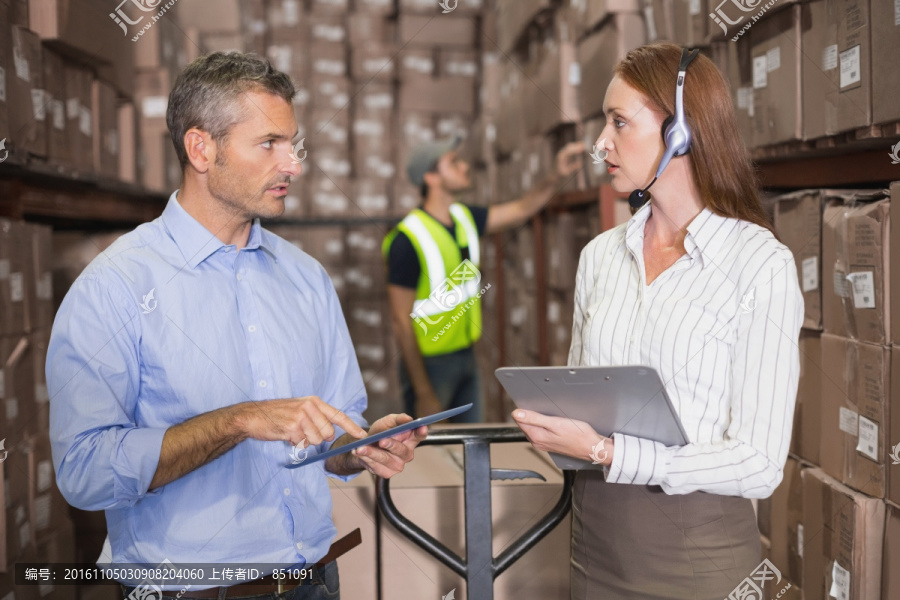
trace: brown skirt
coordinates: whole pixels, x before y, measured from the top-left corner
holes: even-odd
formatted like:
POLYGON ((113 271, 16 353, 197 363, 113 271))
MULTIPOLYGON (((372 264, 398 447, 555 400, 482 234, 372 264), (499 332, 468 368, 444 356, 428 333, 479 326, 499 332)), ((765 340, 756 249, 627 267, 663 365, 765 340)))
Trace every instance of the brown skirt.
POLYGON ((728 597, 737 585, 757 568, 762 560, 759 531, 750 499, 696 492, 685 495, 666 495, 660 487, 606 483, 600 470, 581 470, 575 478, 573 501, 571 577, 571 600, 665 599, 720 600, 728 597))

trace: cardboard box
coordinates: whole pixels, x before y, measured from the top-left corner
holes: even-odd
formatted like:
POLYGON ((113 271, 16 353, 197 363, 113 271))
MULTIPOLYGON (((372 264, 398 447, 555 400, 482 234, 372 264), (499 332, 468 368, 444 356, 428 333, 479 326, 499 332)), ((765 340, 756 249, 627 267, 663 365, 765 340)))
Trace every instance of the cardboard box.
POLYGON ((526 133, 530 135, 543 135, 562 124, 579 122, 578 90, 581 83, 581 68, 576 61, 576 51, 574 41, 565 39, 563 32, 558 30, 565 25, 559 20, 556 24, 557 31, 554 37, 539 45, 534 52, 537 57, 526 69, 526 78, 530 81, 524 85, 523 109, 525 113, 526 133))
POLYGON ((713 60, 728 82, 730 87, 738 128, 745 145, 749 147, 753 146, 753 118, 755 114, 752 69, 751 48, 749 44, 745 44, 726 42, 719 42, 712 46, 713 60))
POLYGON ((704 0, 673 0, 671 5, 672 15, 672 28, 674 41, 687 47, 694 47, 708 43, 707 37, 711 21, 705 8, 704 0))
POLYGON ((393 41, 395 33, 394 22, 388 19, 382 14, 375 12, 363 12, 359 10, 347 16, 347 27, 348 37, 351 47, 357 47, 372 43, 379 44, 387 44, 393 41))
POLYGON ((14 148, 39 156, 46 156, 47 148, 46 109, 44 101, 44 90, 41 46, 39 36, 23 27, 13 26, 11 30, 12 48, 9 65, 9 74, 6 81, 8 87, 6 91, 8 112, 9 130, 16 133, 7 138, 6 149, 14 148))
MULTIPOLYGON (((391 479, 391 495, 399 511, 461 556, 465 556, 462 450, 459 446, 419 447, 415 460, 407 465, 402 473, 391 479)), ((546 478, 546 482, 533 479, 492 482, 493 550, 495 556, 551 509, 561 492, 562 474, 526 444, 514 444, 496 444, 491 447, 491 465, 497 467, 534 470, 546 478)), ((466 597, 464 580, 415 545, 382 520, 380 527, 382 555, 393 559, 381 561, 382 596, 386 598, 407 597, 440 597, 455 588, 459 597, 466 597)), ((568 517, 494 582, 494 599, 499 600, 518 597, 565 598, 569 592, 570 516, 568 517)))
POLYGON ((310 9, 313 16, 320 14, 330 14, 334 13, 341 14, 348 12, 348 0, 310 0, 310 9))
POLYGON ((602 113, 602 104, 608 85, 612 78, 614 66, 628 51, 645 43, 645 29, 643 18, 637 13, 614 13, 601 27, 598 31, 580 41, 577 48, 577 56, 581 72, 591 75, 583 77, 579 88, 581 113, 583 118, 590 118, 602 113))
POLYGON ((883 563, 882 600, 900 600, 900 508, 887 504, 886 509, 886 522, 883 553, 884 557, 883 563))
POLYGON ((139 143, 138 135, 137 112, 133 102, 119 102, 117 109, 117 128, 119 136, 118 179, 130 183, 137 183, 137 147, 139 143))
MULTIPOLYGON (((136 44, 134 40, 143 29, 155 19, 171 19, 175 16, 162 6, 147 10, 137 8, 137 3, 121 3, 118 7, 98 5, 90 0, 32 0, 30 4, 29 28, 38 34, 45 44, 74 59, 85 61, 94 66, 98 78, 112 85, 118 93, 126 97, 131 97, 134 91, 135 57, 136 44)), ((225 6, 217 6, 215 14, 225 13, 225 6)))
POLYGON ((822 337, 822 438, 819 446, 822 470, 847 485, 870 496, 884 499, 886 490, 886 461, 890 449, 889 438, 891 377, 889 348, 833 336, 826 333, 822 337))
MULTIPOLYGON (((889 242, 890 246, 890 259, 889 264, 894 265, 900 264, 900 215, 896 211, 900 210, 900 182, 892 182, 889 189, 892 209, 891 220, 894 225, 891 229, 889 242)), ((891 321, 891 339, 894 344, 900 344, 900 277, 892 277, 890 283, 890 312, 893 317, 891 321)))
POLYGON ((26 230, 22 222, 0 218, 0 335, 14 335, 25 331, 27 326, 26 283, 30 276, 26 272, 29 266, 26 253, 21 252, 22 247, 30 251, 26 230))
POLYGON ((120 141, 118 127, 118 118, 116 93, 112 86, 101 81, 95 79, 92 88, 92 101, 94 117, 93 139, 94 171, 102 175, 114 178, 118 178, 120 141))
POLYGON ((69 148, 67 152, 71 165, 80 170, 88 172, 93 171, 93 125, 94 117, 92 101, 92 87, 93 77, 91 72, 72 61, 65 59, 63 67, 65 95, 66 135, 69 148))
POLYGON ((900 5, 873 0, 870 5, 871 12, 872 102, 873 122, 877 124, 900 120, 900 103, 896 102, 900 94, 900 88, 895 78, 889 75, 893 72, 894 64, 891 60, 892 53, 896 53, 896 49, 900 39, 900 5))
MULTIPOLYGON (((320 217, 324 218, 348 216, 356 212, 351 200, 353 192, 352 183, 347 177, 328 177, 313 173, 309 176, 308 193, 309 197, 309 215, 313 217, 320 217)), ((331 159, 326 158, 326 163, 331 159)))
MULTIPOLYGON (((304 3, 300 0, 271 0, 265 4, 267 19, 270 29, 279 27, 290 28, 294 28, 305 22, 304 16, 304 3)), ((227 30, 235 30, 237 27, 231 27, 227 30)))
MULTIPOLYGON (((391 209, 389 183, 389 178, 357 178, 355 184, 355 203, 361 212, 370 217, 380 217, 387 216, 391 209)), ((380 260, 380 238, 374 253, 380 260)), ((379 227, 378 232, 384 233, 379 227)))
POLYGON ((803 328, 815 330, 822 330, 822 284, 822 256, 821 252, 822 228, 822 215, 824 208, 824 190, 803 190, 778 197, 775 206, 775 214, 774 225, 780 239, 791 251, 794 256, 804 300, 804 315, 803 328))
POLYGON ((42 432, 32 438, 31 452, 29 456, 29 486, 30 516, 36 539, 44 537, 63 527, 71 525, 67 504, 56 486, 55 476, 49 436, 46 432, 42 432))
POLYGON ((175 11, 178 19, 182 26, 195 27, 200 33, 217 32, 232 32, 240 30, 240 13, 238 0, 192 0, 184 3, 177 3, 175 11))
MULTIPOLYGON (((889 343, 891 330, 890 291, 890 213, 892 206, 880 191, 860 191, 857 195, 849 191, 827 192, 829 201, 825 209, 823 231, 823 324, 825 332, 877 344, 889 343)), ((894 204, 895 216, 900 209, 894 204)))
POLYGON ((502 52, 508 53, 515 47, 522 38, 525 31, 539 13, 550 8, 552 3, 548 0, 497 0, 498 22, 498 32, 497 45, 502 52))
POLYGON ((398 63, 397 68, 398 78, 403 82, 418 78, 430 78, 435 74, 436 70, 435 50, 432 48, 411 48, 407 47, 402 49, 398 55, 398 63))
POLYGON ((793 458, 788 458, 784 468, 782 481, 771 497, 759 500, 758 517, 760 533, 768 538, 771 544, 770 559, 779 570, 783 577, 798 585, 802 578, 802 560, 800 552, 798 532, 802 520, 803 502, 803 490, 801 476, 801 464, 793 458))
POLYGON ((793 6, 788 9, 769 15, 754 24, 748 33, 751 49, 754 114, 752 118, 753 132, 752 145, 758 147, 802 138, 801 72, 801 11, 799 6, 793 6))
POLYGON ((24 270, 26 304, 25 319, 25 330, 32 331, 43 329, 49 329, 52 325, 54 314, 52 280, 52 231, 51 227, 22 222, 23 250, 26 258, 24 270))
POLYGON ((801 329, 798 343, 800 354, 800 371, 790 451, 798 456, 816 465, 820 465, 820 446, 822 442, 822 413, 823 409, 822 392, 822 383, 825 378, 825 372, 822 367, 821 332, 801 329))
POLYGON ((288 41, 274 41, 267 46, 266 55, 275 69, 288 75, 295 82, 302 82, 308 78, 310 67, 308 48, 308 41, 292 39, 288 41))
POLYGON ((363 47, 356 48, 352 51, 351 74, 354 80, 365 82, 371 81, 388 82, 393 80, 395 72, 395 62, 396 48, 389 44, 377 44, 371 43, 363 47))
MULTIPOLYGON (((591 0, 578 3, 584 6, 585 31, 589 33, 596 27, 605 21, 611 15, 618 13, 631 13, 640 11, 640 0, 591 0)), ((573 7, 577 2, 572 1, 573 7)))
POLYGON ((376 508, 375 503, 375 479, 369 472, 364 471, 347 483, 332 478, 328 479, 332 500, 332 519, 338 532, 336 537, 340 538, 357 528, 361 530, 362 544, 338 559, 338 568, 341 574, 341 593, 347 597, 363 600, 377 600, 377 531, 375 523, 376 508))
POLYGON ((803 488, 803 579, 801 584, 805 598, 826 598, 831 596, 856 600, 879 600, 881 588, 882 545, 885 523, 885 503, 850 489, 832 478, 819 469, 802 469, 801 475, 803 488))
POLYGON ((347 48, 343 43, 321 42, 314 42, 309 45, 307 50, 309 54, 310 66, 310 74, 319 75, 337 77, 342 77, 347 75, 347 48))
POLYGON ((865 0, 821 0, 802 6, 803 28, 802 41, 804 58, 802 79, 803 91, 803 139, 812 139, 865 126, 872 123, 872 80, 870 63, 869 2, 865 0))
POLYGON ((475 112, 475 105, 476 89, 474 85, 467 85, 461 84, 458 78, 436 78, 431 80, 419 79, 404 82, 400 87, 399 106, 401 111, 415 111, 439 113, 444 112, 461 113, 472 116, 475 112))
POLYGON ((70 162, 70 149, 68 141, 65 114, 65 105, 66 93, 63 60, 59 54, 47 48, 42 48, 43 79, 45 83, 43 103, 44 107, 47 145, 47 157, 53 162, 59 164, 66 164, 70 162))
POLYGON ((371 14, 386 15, 394 12, 394 4, 393 0, 356 0, 355 7, 358 14, 373 13, 371 14))
POLYGON ((887 474, 887 498, 896 505, 900 506, 900 473, 896 467, 900 461, 900 422, 900 346, 893 345, 891 349, 891 380, 890 403, 890 428, 889 433, 886 437, 889 446, 886 450, 890 453, 885 459, 887 474))
MULTIPOLYGON (((430 15, 437 14, 442 15, 443 11, 439 10, 435 3, 430 0, 399 0, 399 8, 401 12, 416 12, 430 15)), ((459 3, 452 9, 454 13, 460 15, 464 14, 471 15, 478 15, 483 7, 482 0, 470 0, 466 2, 459 3)), ((357 7, 359 7, 359 0, 357 0, 357 7)), ((452 2, 448 5, 452 6, 452 2)))
POLYGON ((647 43, 651 42, 665 40, 672 41, 675 37, 674 27, 673 0, 641 0, 641 10, 644 16, 645 23, 647 34, 647 43))
POLYGON ((407 45, 414 47, 448 47, 459 47, 465 49, 469 49, 476 46, 477 37, 475 20, 468 16, 441 15, 439 19, 430 16, 401 13, 398 20, 398 45, 403 48, 407 45))

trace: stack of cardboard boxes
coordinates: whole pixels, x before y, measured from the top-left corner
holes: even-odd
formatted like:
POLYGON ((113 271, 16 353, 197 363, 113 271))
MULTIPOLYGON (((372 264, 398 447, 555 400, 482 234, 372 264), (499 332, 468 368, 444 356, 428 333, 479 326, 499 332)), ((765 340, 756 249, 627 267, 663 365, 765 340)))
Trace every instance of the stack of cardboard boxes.
POLYGON ((897 281, 890 278, 890 264, 897 264, 900 183, 894 183, 888 192, 876 190, 805 190, 780 197, 776 205, 775 223, 778 234, 794 254, 805 305, 804 327, 799 342, 801 369, 791 453, 781 485, 771 499, 760 503, 760 528, 774 564, 808 599, 833 596, 861 599, 894 598, 900 589, 897 574, 896 504, 900 501, 900 475, 896 473, 900 407, 900 351, 897 346, 897 281))
POLYGON ((900 117, 896 99, 900 90, 886 58, 894 52, 900 31, 900 9, 889 3, 867 0, 815 0, 801 4, 790 0, 780 0, 775 6, 758 15, 759 7, 745 14, 731 6, 710 5, 710 10, 718 16, 717 10, 735 12, 729 17, 739 21, 723 39, 723 30, 712 23, 714 39, 713 51, 719 66, 730 82, 743 137, 748 147, 754 148, 795 141, 811 141, 868 127, 896 122, 900 117))
MULTIPOLYGON (((53 314, 52 249, 51 231, 48 227, 0 219, 0 402, 0 429, 4 437, 0 446, 0 468, 4 486, 0 501, 3 517, 0 528, 0 598, 13 589, 12 565, 17 562, 74 562, 73 527, 66 502, 56 487, 48 434, 49 424, 49 399, 44 372, 44 366, 53 314)), ((74 597, 74 588, 68 586, 15 588, 26 599, 68 600, 74 597)))
POLYGON ((0 4, 0 81, 0 123, 3 127, 6 150, 21 164, 30 162, 45 163, 71 174, 94 174, 106 178, 134 181, 136 175, 134 113, 131 101, 134 91, 134 45, 122 37, 117 27, 100 27, 109 23, 109 13, 85 0, 70 0, 65 10, 59 10, 60 1, 41 2, 21 0, 3 0, 0 4))

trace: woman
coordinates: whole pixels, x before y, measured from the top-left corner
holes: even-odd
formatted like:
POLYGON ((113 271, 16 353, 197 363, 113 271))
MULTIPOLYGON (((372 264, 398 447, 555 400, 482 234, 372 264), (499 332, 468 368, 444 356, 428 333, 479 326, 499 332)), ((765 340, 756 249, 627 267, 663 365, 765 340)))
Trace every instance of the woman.
MULTIPOLYGON (((752 166, 739 135, 726 82, 711 61, 702 55, 689 64, 684 80, 684 108, 694 137, 689 154, 673 158, 652 187, 652 197, 625 224, 599 235, 583 250, 577 271, 572 342, 568 366, 648 365, 658 370, 690 441, 686 446, 673 447, 617 433, 606 439, 583 422, 517 410, 512 415, 536 449, 588 459, 603 465, 602 470, 579 470, 574 487, 571 574, 573 599, 725 598, 761 565, 759 534, 750 498, 767 498, 779 484, 788 451, 799 372, 798 338, 804 307, 791 252, 777 240, 762 209, 752 166)), ((643 188, 652 180, 665 149, 661 133, 664 119, 675 112, 675 86, 682 48, 667 42, 634 49, 617 65, 603 104, 608 123, 599 137, 615 190, 622 192, 643 188)))

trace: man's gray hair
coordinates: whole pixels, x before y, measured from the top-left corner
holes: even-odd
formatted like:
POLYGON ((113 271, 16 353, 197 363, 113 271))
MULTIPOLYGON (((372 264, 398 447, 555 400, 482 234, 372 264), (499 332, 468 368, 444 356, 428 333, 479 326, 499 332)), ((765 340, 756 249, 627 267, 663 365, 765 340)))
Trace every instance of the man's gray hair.
POLYGON ((179 75, 169 96, 166 120, 182 170, 188 162, 184 141, 184 136, 189 129, 196 128, 209 133, 215 142, 220 145, 224 144, 231 127, 242 120, 240 97, 247 92, 265 92, 278 96, 291 103, 296 92, 293 84, 288 75, 273 68, 269 61, 254 53, 216 52, 199 57, 185 67, 179 75))

